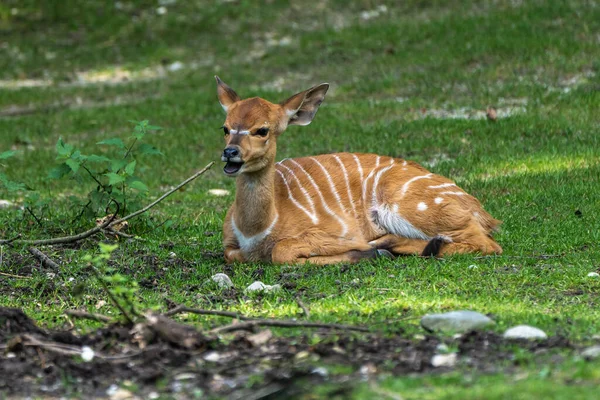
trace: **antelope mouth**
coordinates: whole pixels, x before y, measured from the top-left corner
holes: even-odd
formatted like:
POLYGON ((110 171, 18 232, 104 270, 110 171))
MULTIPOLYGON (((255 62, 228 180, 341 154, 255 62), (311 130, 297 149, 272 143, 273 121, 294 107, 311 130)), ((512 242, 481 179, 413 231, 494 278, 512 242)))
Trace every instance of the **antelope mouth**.
POLYGON ((245 162, 238 162, 227 160, 227 161, 223 169, 224 173, 227 175, 234 175, 238 173, 242 167, 244 163, 245 162))

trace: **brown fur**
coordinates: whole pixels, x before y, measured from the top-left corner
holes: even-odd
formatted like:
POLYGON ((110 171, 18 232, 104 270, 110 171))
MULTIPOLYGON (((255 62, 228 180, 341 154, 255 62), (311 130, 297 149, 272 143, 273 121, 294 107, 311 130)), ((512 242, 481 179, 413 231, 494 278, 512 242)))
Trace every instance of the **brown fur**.
POLYGON ((442 255, 478 252, 483 254, 502 253, 502 248, 490 237, 499 223, 484 210, 478 200, 469 195, 448 179, 431 173, 418 164, 385 156, 343 153, 306 157, 275 163, 276 140, 289 124, 305 125, 311 121, 324 97, 327 86, 321 85, 295 95, 278 106, 258 97, 242 100, 218 79, 220 101, 227 112, 225 127, 238 132, 246 131, 250 134, 226 134, 226 146, 239 149, 244 165, 237 175, 235 201, 226 216, 223 229, 226 261, 261 261, 279 263, 308 262, 322 264, 337 262, 354 262, 377 254, 376 249, 385 249, 397 254, 421 254, 431 238, 442 236, 447 243, 433 245, 442 255), (385 229, 390 226, 409 230, 408 238, 385 229), (269 134, 264 137, 255 134, 259 128, 269 128, 269 134), (429 188, 443 184, 452 185, 442 188, 429 188), (444 199, 438 204, 435 197, 444 199))

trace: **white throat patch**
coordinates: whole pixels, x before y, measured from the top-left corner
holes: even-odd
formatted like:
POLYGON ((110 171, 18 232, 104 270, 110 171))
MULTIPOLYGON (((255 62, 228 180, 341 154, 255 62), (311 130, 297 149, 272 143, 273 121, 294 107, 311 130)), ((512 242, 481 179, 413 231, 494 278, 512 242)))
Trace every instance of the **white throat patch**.
POLYGON ((278 220, 278 215, 276 215, 272 222, 265 230, 254 235, 249 237, 245 236, 238 228, 235 223, 234 216, 231 217, 232 229, 238 242, 240 250, 244 253, 249 253, 258 245, 269 235, 276 224, 278 220))

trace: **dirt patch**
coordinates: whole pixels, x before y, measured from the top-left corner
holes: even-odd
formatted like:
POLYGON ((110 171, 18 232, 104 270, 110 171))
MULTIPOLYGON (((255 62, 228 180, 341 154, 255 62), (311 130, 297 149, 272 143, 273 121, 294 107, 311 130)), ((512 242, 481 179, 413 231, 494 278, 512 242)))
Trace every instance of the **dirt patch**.
MULTIPOLYGON (((193 351, 157 338, 148 341, 142 340, 128 326, 112 325, 81 335, 68 331, 47 331, 40 328, 20 310, 0 307, 0 391, 12 395, 37 395, 56 396, 73 395, 108 397, 128 391, 143 398, 156 394, 180 394, 185 397, 200 393, 246 399, 250 394, 267 393, 282 398, 301 393, 324 381, 350 388, 349 382, 355 382, 381 372, 397 375, 446 371, 454 367, 433 368, 431 360, 444 344, 438 337, 426 336, 420 340, 370 334, 359 336, 341 332, 335 335, 328 331, 313 330, 294 337, 276 337, 267 330, 252 332, 242 331, 229 335, 226 340, 216 339, 200 344, 193 351), (330 373, 342 365, 347 372, 342 375, 330 373)), ((458 348, 458 365, 481 371, 496 371, 505 367, 511 356, 505 341, 498 335, 488 332, 472 332, 455 339, 445 339, 450 345, 458 348)), ((572 348, 566 339, 552 338, 546 341, 510 343, 535 354, 554 348, 572 348)))

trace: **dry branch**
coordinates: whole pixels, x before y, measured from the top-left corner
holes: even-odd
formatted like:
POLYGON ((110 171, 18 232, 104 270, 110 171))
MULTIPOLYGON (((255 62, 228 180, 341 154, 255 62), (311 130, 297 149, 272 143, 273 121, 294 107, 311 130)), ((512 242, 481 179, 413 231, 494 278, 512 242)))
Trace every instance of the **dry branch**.
POLYGON ((104 223, 89 230, 81 233, 77 235, 57 238, 36 240, 16 240, 12 239, 6 240, 0 240, 0 244, 5 244, 11 242, 18 244, 43 245, 51 245, 75 242, 86 238, 100 231, 133 218, 147 211, 159 203, 167 197, 204 173, 211 168, 214 162, 210 162, 207 166, 190 177, 145 207, 120 219, 116 220, 109 219, 104 223))
POLYGON ((83 319, 87 319, 101 322, 105 322, 107 323, 112 321, 113 319, 110 317, 100 314, 94 313, 90 313, 86 311, 78 310, 66 310, 65 313, 66 314, 70 316, 83 319))
POLYGON ((223 311, 212 310, 198 309, 192 308, 182 305, 178 305, 170 310, 162 314, 162 315, 167 317, 182 313, 190 313, 200 315, 207 315, 220 316, 238 319, 241 320, 250 320, 254 318, 244 316, 239 314, 235 312, 223 311))
POLYGON ((309 310, 305 304, 302 301, 299 296, 295 296, 297 297, 295 298, 298 305, 302 310, 305 315, 306 319, 308 319, 310 318, 310 314, 309 310))
POLYGON ((31 254, 39 260, 44 267, 52 269, 56 271, 60 270, 60 266, 56 263, 45 254, 41 251, 35 247, 29 247, 28 250, 31 254))
POLYGON ((363 327, 348 325, 311 322, 306 322, 286 320, 264 319, 254 319, 228 325, 227 325, 213 329, 208 333, 213 334, 217 334, 241 330, 247 330, 257 326, 266 326, 288 328, 319 328, 343 330, 365 332, 369 332, 369 329, 363 327))
POLYGON ((202 347, 208 343, 211 340, 191 326, 178 323, 167 317, 166 316, 150 312, 145 315, 147 326, 155 332, 163 339, 173 344, 189 349, 196 349, 202 347))
POLYGON ((0 272, 0 276, 4 276, 9 277, 21 279, 29 279, 32 277, 26 276, 16 275, 8 273, 0 272))

